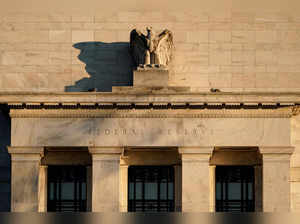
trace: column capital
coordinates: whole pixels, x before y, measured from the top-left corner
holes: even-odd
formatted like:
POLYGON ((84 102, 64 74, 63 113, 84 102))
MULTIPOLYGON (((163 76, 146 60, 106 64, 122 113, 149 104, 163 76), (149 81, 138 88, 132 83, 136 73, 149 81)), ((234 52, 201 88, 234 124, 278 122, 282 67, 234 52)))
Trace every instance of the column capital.
POLYGON ((89 153, 92 154, 122 154, 124 149, 124 147, 89 147, 89 153))
POLYGON ((179 154, 181 154, 181 160, 184 162, 209 162, 214 148, 215 147, 179 147, 178 150, 179 154))
POLYGON ((121 154, 123 153, 123 148, 121 147, 89 147, 89 151, 91 155, 92 153, 92 160, 95 161, 120 161, 121 154))
POLYGON ((14 147, 8 146, 8 151, 11 155, 12 162, 13 161, 40 161, 40 160, 44 155, 44 148, 42 147, 29 147, 31 146, 14 147))
POLYGON ((293 153, 295 149, 295 147, 289 146, 260 146, 259 149, 260 153, 263 154, 289 154, 289 155, 293 154, 293 153))
POLYGON ((178 150, 179 154, 207 154, 211 155, 214 149, 214 147, 212 146, 200 146, 198 147, 179 147, 178 150))

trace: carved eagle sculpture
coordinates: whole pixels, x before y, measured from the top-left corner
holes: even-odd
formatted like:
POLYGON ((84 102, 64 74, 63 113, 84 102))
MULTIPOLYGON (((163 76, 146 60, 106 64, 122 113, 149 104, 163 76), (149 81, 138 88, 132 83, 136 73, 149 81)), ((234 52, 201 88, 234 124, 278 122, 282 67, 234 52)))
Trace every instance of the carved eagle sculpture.
POLYGON ((147 27, 147 35, 145 35, 140 31, 136 29, 132 30, 130 34, 130 49, 135 62, 137 66, 153 65, 162 66, 160 65, 167 66, 170 61, 172 56, 173 46, 173 35, 170 31, 166 29, 161 33, 159 35, 155 35, 155 34, 151 27, 147 27))

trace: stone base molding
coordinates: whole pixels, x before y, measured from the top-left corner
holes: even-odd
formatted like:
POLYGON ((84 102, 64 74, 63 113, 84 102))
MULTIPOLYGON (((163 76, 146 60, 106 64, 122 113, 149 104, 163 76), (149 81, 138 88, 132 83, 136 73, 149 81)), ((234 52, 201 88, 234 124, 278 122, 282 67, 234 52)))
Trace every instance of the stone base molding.
POLYGON ((263 165, 263 212, 290 212, 290 160, 291 156, 294 151, 294 147, 287 146, 281 146, 277 147, 275 146, 273 147, 259 147, 261 155, 262 153, 263 165))
POLYGON ((39 199, 38 195, 39 187, 39 183, 40 163, 44 150, 42 147, 8 147, 8 151, 11 155, 11 204, 11 212, 35 212, 39 211, 39 199))
POLYGON ((92 191, 92 212, 119 212, 120 206, 119 198, 120 184, 120 157, 123 149, 119 147, 90 147, 89 150, 92 156, 93 165, 92 166, 92 184, 93 182, 92 191))
POLYGON ((178 150, 181 155, 182 163, 182 212, 209 212, 213 206, 214 203, 211 190, 214 194, 214 186, 212 186, 211 175, 211 169, 209 165, 210 158, 213 151, 214 147, 180 147, 178 150))

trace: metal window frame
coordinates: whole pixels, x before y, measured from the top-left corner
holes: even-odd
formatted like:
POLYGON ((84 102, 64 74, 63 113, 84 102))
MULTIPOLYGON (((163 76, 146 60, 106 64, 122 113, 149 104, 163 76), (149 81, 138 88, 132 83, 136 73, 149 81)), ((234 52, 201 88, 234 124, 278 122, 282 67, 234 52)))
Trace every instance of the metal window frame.
POLYGON ((255 212, 255 170, 254 166, 216 166, 216 170, 215 179, 216 182, 215 187, 216 201, 215 208, 216 212, 255 212), (232 200, 228 199, 228 188, 229 178, 235 178, 238 180, 230 183, 241 183, 241 200, 232 200), (221 199, 217 199, 217 183, 221 183, 221 199), (252 192, 251 199, 249 197, 249 193, 250 189, 248 187, 248 183, 252 183, 252 189, 251 187, 252 192), (236 173, 234 177, 229 177, 230 173, 225 173, 229 171, 230 172, 239 171, 240 173, 236 173), (244 189, 247 191, 245 195, 244 189), (246 195, 246 198, 243 197, 246 195))
POLYGON ((128 212, 175 212, 175 171, 173 166, 157 166, 129 166, 128 169, 128 212), (157 200, 153 200, 145 199, 145 191, 146 175, 143 176, 142 181, 137 181, 137 172, 141 172, 142 169, 145 172, 149 172, 158 171, 157 176, 156 182, 158 183, 157 188, 157 200), (160 185, 164 170, 167 171, 167 180, 166 184, 167 188, 166 197, 168 199, 160 199, 160 185), (142 199, 136 199, 136 183, 142 183, 142 199), (130 183, 133 183, 134 191, 134 198, 130 200, 130 183), (171 198, 169 198, 169 183, 174 183, 172 188, 173 192, 171 198), (154 210, 148 210, 147 205, 149 206, 154 210), (150 205, 153 204, 153 207, 150 205))
MULTIPOLYGON (((82 194, 82 187, 84 183, 86 186, 86 192, 87 190, 87 175, 86 166, 62 165, 63 166, 52 165, 54 166, 48 166, 48 181, 47 186, 48 190, 47 197, 48 197, 47 204, 47 212, 87 212, 87 198, 83 199, 82 194), (64 175, 70 171, 74 173, 73 177, 66 177, 74 183, 74 200, 62 200, 61 187, 63 182, 65 182, 64 175), (50 195, 53 192, 50 192, 50 186, 52 183, 54 186, 54 198, 52 201, 50 195)), ((87 196, 87 191, 85 195, 87 196)))

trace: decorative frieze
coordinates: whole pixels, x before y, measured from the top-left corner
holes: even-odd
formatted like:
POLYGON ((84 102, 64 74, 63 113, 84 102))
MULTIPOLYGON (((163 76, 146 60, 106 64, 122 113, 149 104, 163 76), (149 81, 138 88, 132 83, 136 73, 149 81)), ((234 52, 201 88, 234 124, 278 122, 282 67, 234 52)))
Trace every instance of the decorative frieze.
POLYGON ((150 109, 120 109, 122 110, 114 109, 46 109, 10 109, 10 116, 13 118, 288 118, 295 114, 294 113, 292 108, 281 108, 279 109, 254 109, 250 110, 240 109, 156 109, 158 110, 150 109))

